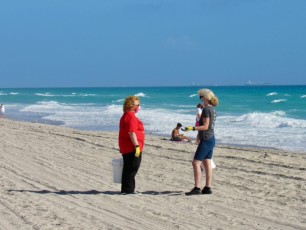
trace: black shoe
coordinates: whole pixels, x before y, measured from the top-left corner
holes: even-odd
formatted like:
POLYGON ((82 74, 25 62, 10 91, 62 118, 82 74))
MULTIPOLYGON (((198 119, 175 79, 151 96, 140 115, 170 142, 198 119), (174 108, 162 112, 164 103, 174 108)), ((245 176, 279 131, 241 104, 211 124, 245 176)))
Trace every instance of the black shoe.
POLYGON ((131 191, 133 192, 121 192, 122 195, 142 195, 142 193, 135 191, 131 191))
POLYGON ((201 190, 202 189, 195 187, 189 192, 188 192, 184 194, 188 196, 193 195, 201 195, 202 193, 201 194, 201 190))
POLYGON ((207 187, 205 186, 202 191, 202 194, 212 194, 212 191, 210 187, 207 187))
POLYGON ((128 194, 137 195, 142 195, 142 193, 140 192, 134 191, 131 193, 128 194))

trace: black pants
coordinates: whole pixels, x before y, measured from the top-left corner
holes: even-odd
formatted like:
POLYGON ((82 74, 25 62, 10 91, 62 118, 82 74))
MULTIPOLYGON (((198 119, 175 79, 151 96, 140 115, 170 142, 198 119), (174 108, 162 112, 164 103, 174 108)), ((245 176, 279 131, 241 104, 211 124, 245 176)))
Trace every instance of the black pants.
POLYGON ((122 176, 121 193, 131 193, 135 191, 135 177, 140 166, 141 162, 142 155, 141 153, 139 157, 135 157, 135 152, 130 152, 132 153, 123 154, 123 160, 124 162, 122 176))

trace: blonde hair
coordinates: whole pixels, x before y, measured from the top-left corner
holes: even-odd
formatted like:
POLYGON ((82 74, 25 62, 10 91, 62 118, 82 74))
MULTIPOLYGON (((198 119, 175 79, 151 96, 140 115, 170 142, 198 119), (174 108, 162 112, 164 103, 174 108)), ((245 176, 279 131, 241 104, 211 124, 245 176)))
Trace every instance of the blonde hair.
POLYGON ((208 102, 210 104, 214 106, 217 106, 219 104, 219 100, 218 99, 211 90, 207 89, 201 89, 198 91, 198 95, 201 96, 203 96, 208 102))
POLYGON ((140 103, 140 101, 139 97, 135 96, 129 96, 125 98, 125 101, 123 107, 123 112, 131 111, 134 107, 134 103, 135 101, 139 101, 140 103))

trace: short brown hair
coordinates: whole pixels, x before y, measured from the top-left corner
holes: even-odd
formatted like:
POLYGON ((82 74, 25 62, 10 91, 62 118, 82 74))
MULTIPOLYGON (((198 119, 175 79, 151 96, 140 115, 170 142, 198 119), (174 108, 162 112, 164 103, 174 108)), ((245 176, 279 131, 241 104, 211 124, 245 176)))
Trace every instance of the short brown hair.
POLYGON ((129 96, 125 98, 125 101, 123 107, 123 112, 126 112, 132 110, 133 106, 134 108, 134 103, 135 101, 139 101, 140 103, 140 101, 139 97, 135 96, 129 96))

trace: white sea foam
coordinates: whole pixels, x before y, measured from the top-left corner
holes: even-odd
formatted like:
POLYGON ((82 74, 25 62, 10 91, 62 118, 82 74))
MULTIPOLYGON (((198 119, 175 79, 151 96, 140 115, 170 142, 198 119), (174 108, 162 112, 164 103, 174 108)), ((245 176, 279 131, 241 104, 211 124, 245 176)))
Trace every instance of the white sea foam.
POLYGON ((54 101, 41 101, 31 105, 24 107, 26 108, 21 109, 21 112, 26 112, 43 113, 55 113, 63 110, 68 111, 72 109, 72 106, 58 103, 60 102, 54 101))
POLYGON ((282 111, 275 111, 277 112, 267 113, 250 113, 239 116, 235 118, 234 122, 241 123, 250 126, 266 128, 280 128, 284 127, 301 128, 306 128, 306 120, 293 119, 291 118, 284 117, 285 113, 282 111))
POLYGON ((35 95, 45 97, 52 97, 57 96, 49 93, 35 93, 35 95))
POLYGON ((189 105, 179 104, 181 105, 173 104, 167 104, 167 103, 163 105, 166 107, 181 108, 185 108, 192 109, 196 108, 196 105, 192 106, 194 105, 189 105))
POLYGON ((0 96, 4 96, 8 94, 7 93, 0 92, 0 96))
MULTIPOLYGON (((42 101, 32 105, 27 106, 20 111, 25 112, 31 112, 43 114, 47 114, 42 118, 50 120, 63 122, 67 126, 81 128, 90 128, 99 130, 109 129, 113 130, 118 128, 119 121, 122 114, 122 105, 111 105, 98 107, 96 106, 85 106, 79 104, 76 106, 60 103, 56 101, 42 101)), ((137 115, 144 123, 146 127, 146 131, 149 133, 164 135, 168 136, 179 121, 185 126, 190 125, 194 125, 195 116, 178 112, 162 109, 150 109, 142 108, 137 115)), ((190 133, 190 136, 195 137, 196 133, 190 133)))
MULTIPOLYGON (((217 118, 217 124, 215 130, 216 131, 217 143, 229 144, 233 143, 243 145, 270 147, 278 148, 288 150, 305 151, 306 147, 305 137, 306 135, 306 120, 293 119, 280 116, 275 113, 250 113, 235 117, 233 116, 221 116, 217 118)), ((279 114, 283 116, 283 113, 279 114)))
POLYGON ((136 94, 135 95, 135 96, 140 97, 147 97, 146 94, 145 94, 141 92, 136 94))
POLYGON ((83 93, 79 94, 79 96, 86 97, 90 97, 97 96, 97 94, 90 94, 83 93))
POLYGON ((275 103, 286 102, 288 100, 284 99, 279 99, 271 101, 271 103, 275 103))
POLYGON ((301 98, 306 98, 306 95, 302 95, 301 98))
MULTIPOLYGON (((232 144, 249 145, 267 147, 272 147, 284 149, 305 151, 306 147, 306 143, 305 139, 306 133, 306 120, 295 119, 286 117, 286 113, 280 110, 269 113, 249 113, 238 116, 218 116, 215 131, 217 140, 217 144, 232 144)), ((41 101, 35 104, 27 106, 20 111, 42 114, 44 119, 63 122, 66 126, 82 129, 103 130, 108 130, 117 131, 119 126, 119 121, 122 114, 122 105, 116 105, 98 106, 94 104, 67 104, 56 101, 41 101)), ((179 121, 184 126, 194 125, 196 116, 192 113, 186 113, 186 109, 178 110, 177 111, 159 108, 158 109, 146 108, 144 105, 137 115, 143 122, 147 134, 157 134, 165 137, 170 138, 171 132, 179 121)), ((180 132, 192 138, 196 138, 197 132, 180 132)))
POLYGON ((271 96, 278 95, 278 93, 276 92, 272 92, 266 95, 267 96, 271 96))
POLYGON ((271 115, 280 116, 282 117, 286 116, 286 112, 284 111, 275 111, 270 113, 271 115))
POLYGON ((16 92, 10 92, 10 95, 18 95, 20 93, 16 92))
POLYGON ((94 97, 98 95, 96 94, 92 94, 82 93, 78 94, 74 93, 70 94, 52 94, 48 92, 44 93, 35 93, 36 96, 47 97, 94 97))
POLYGON ((192 98, 193 97, 197 96, 199 94, 191 94, 193 95, 188 96, 192 98))
MULTIPOLYGON (((195 122, 195 115, 185 114, 177 111, 173 111, 164 109, 156 109, 153 111, 149 109, 144 109, 140 111, 138 115, 140 119, 144 122, 146 129, 149 133, 153 133, 161 135, 163 135, 170 138, 171 134, 171 131, 175 128, 177 123, 181 123, 184 126, 193 126, 195 122)), ((187 135, 194 138, 196 137, 196 132, 192 132, 188 133, 184 133, 187 135)))

